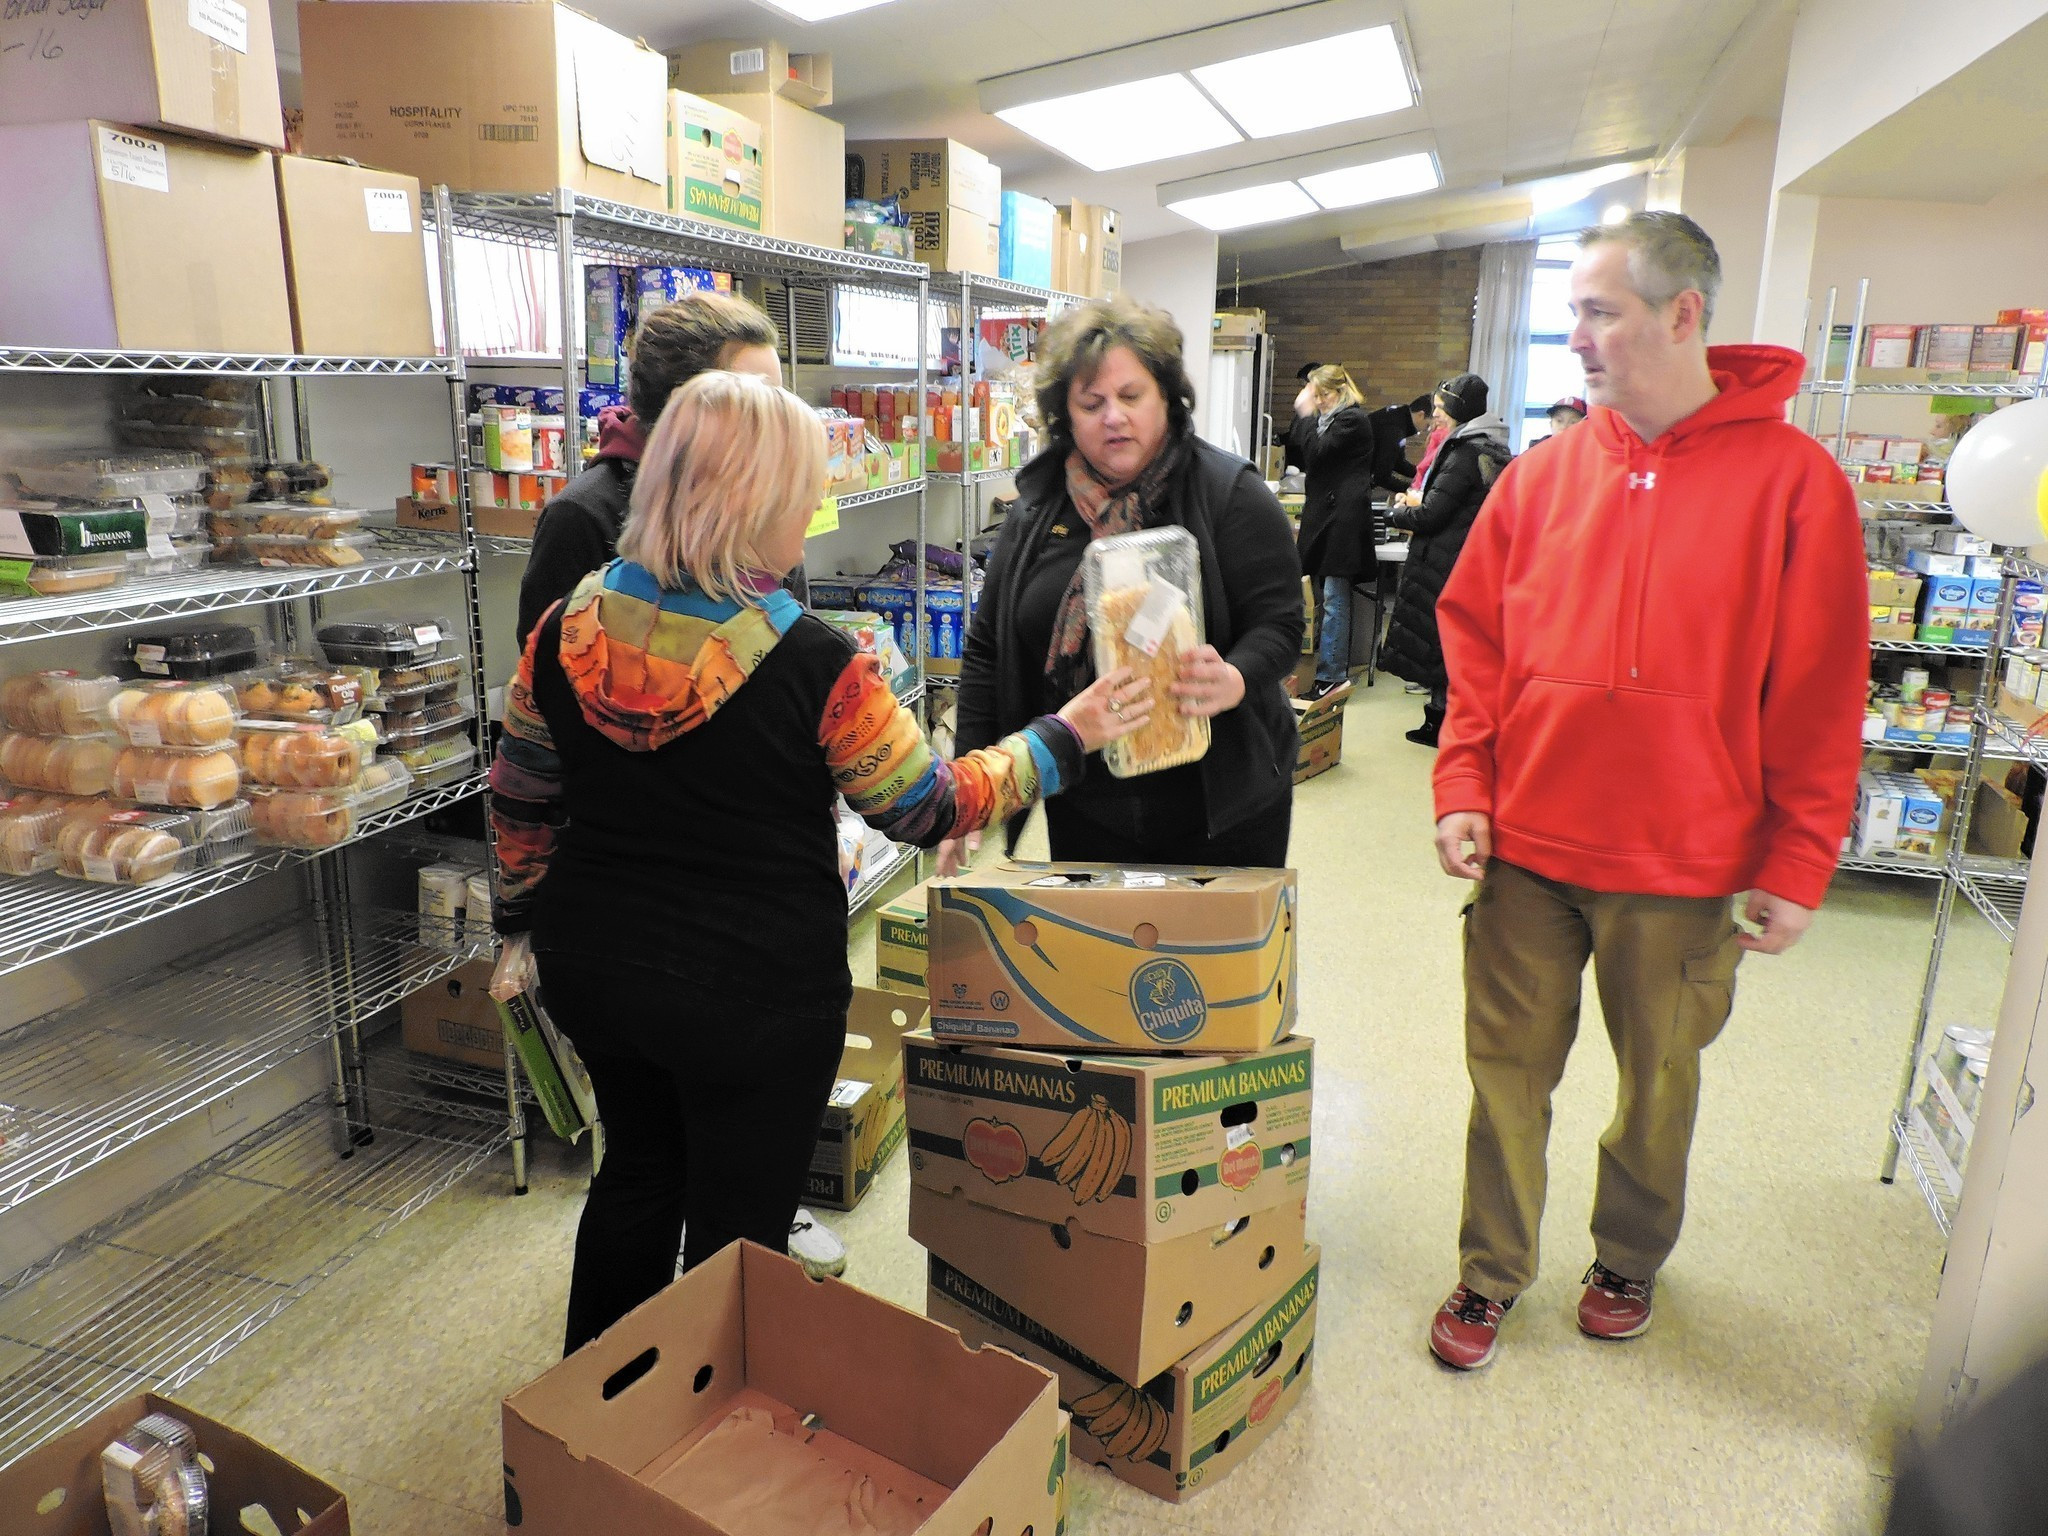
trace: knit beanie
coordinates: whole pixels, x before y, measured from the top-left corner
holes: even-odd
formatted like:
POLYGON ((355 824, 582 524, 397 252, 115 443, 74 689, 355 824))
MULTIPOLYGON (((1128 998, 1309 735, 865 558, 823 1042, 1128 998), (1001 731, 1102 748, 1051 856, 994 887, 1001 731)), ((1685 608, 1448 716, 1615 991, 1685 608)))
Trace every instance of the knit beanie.
POLYGON ((1478 375, 1467 372, 1440 383, 1436 392, 1443 402, 1446 414, 1461 425, 1483 415, 1487 408, 1488 386, 1478 375))

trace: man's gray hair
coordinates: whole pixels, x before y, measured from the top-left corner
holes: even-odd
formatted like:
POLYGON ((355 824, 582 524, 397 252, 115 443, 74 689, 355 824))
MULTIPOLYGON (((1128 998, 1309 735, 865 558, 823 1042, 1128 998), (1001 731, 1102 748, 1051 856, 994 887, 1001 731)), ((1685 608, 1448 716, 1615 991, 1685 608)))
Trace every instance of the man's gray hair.
POLYGON ((1686 290, 1695 290, 1703 296, 1701 332, 1710 324, 1722 274, 1720 258, 1710 237, 1698 223, 1682 213, 1670 211, 1635 212, 1619 223, 1588 226, 1581 232, 1578 242, 1582 250, 1613 241, 1627 246, 1630 285, 1645 302, 1659 309, 1686 290))

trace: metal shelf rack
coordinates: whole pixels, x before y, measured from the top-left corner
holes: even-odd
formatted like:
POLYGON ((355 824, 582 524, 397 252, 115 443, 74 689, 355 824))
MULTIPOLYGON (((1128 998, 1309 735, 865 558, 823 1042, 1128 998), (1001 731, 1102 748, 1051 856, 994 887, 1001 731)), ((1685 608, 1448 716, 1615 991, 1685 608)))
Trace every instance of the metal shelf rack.
POLYGON ((908 845, 892 844, 892 854, 880 865, 863 871, 861 878, 849 894, 849 916, 857 915, 875 900, 879 894, 898 873, 916 863, 920 856, 919 850, 908 845))
POLYGON ((253 378, 297 378, 319 376, 454 377, 458 370, 454 359, 443 355, 401 358, 301 356, 297 355, 100 350, 0 346, 0 371, 62 374, 231 376, 253 378))
POLYGON ((1928 1205, 1937 1227, 1944 1238, 1949 1235, 1959 1201, 1948 1189, 1942 1169, 1943 1156, 1924 1129, 1904 1115, 1897 1115, 1891 1123, 1894 1165, 1902 1153, 1912 1176, 1928 1205))

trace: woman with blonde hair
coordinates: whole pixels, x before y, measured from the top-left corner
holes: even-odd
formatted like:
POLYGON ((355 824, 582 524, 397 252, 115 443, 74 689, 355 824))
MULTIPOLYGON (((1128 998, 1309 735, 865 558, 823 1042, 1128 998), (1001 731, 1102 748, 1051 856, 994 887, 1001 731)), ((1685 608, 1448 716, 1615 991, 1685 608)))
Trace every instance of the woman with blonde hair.
POLYGON ((1088 754, 1139 727, 1150 714, 1149 685, 1121 669, 981 752, 939 760, 875 663, 777 586, 802 557, 805 527, 827 484, 822 423, 796 396, 756 378, 713 371, 675 391, 648 440, 618 554, 540 616, 507 694, 504 741, 490 777, 499 874, 493 924, 505 943, 492 994, 510 997, 537 975, 548 1008, 588 1065, 608 1143, 579 1226, 565 1343, 571 1353, 671 1280, 686 1224, 689 1267, 740 1237, 783 1251, 840 1057, 851 990, 834 808, 838 797, 892 839, 924 846, 1016 814, 1080 781, 1088 754))
POLYGON ((1286 447, 1287 462, 1305 470, 1306 483, 1298 546, 1303 570, 1314 582, 1319 639, 1315 681, 1309 697, 1320 698, 1349 680, 1354 587, 1362 580, 1377 579, 1377 557, 1374 545, 1371 497, 1376 457, 1374 428, 1356 385, 1341 365, 1323 365, 1311 372, 1295 403, 1296 416, 1286 447))

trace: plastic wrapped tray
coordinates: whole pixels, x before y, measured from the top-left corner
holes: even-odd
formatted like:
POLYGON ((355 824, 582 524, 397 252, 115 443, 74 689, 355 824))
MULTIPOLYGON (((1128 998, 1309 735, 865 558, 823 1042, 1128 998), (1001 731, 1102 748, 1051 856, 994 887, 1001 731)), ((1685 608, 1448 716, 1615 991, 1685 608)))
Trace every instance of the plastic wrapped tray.
POLYGON ((261 651, 254 631, 244 626, 225 626, 217 628, 151 632, 130 637, 127 655, 139 671, 150 677, 215 678, 251 669, 261 661, 261 651))
POLYGON ((353 803, 356 814, 361 817, 389 809, 403 802, 413 791, 415 783, 411 770, 395 759, 380 756, 369 763, 355 786, 353 803))
POLYGON ((196 394, 174 394, 143 391, 121 401, 121 414, 124 420, 165 427, 204 428, 237 428, 253 432, 261 426, 261 410, 253 395, 240 398, 217 398, 196 394))
POLYGON ((110 792, 117 798, 150 807, 207 810, 224 805, 235 798, 241 787, 239 753, 233 748, 191 749, 131 747, 121 748, 110 769, 110 792))
POLYGON ((403 615, 365 615, 323 624, 315 634, 322 650, 331 662, 380 669, 401 669, 426 663, 438 658, 461 631, 447 618, 426 614, 403 615))
POLYGON ((64 596, 104 590, 122 585, 128 577, 127 552, 112 551, 104 553, 49 556, 0 556, 0 596, 64 596))
POLYGON ((1167 527, 1097 539, 1089 544, 1083 559, 1084 593, 1089 615, 1092 656, 1098 677, 1123 666, 1152 681, 1153 713, 1143 729, 1104 748, 1104 763, 1115 777, 1130 777, 1199 761, 1209 750, 1211 731, 1209 720, 1182 714, 1169 689, 1179 675, 1181 654, 1203 643, 1200 557, 1195 539, 1183 528, 1167 527))
POLYGON ((207 457, 253 464, 267 455, 262 433, 253 426, 211 426, 195 424, 172 424, 125 418, 119 424, 119 435, 127 442, 143 447, 197 452, 207 457))
POLYGON ((373 533, 357 533, 318 538, 282 535, 257 535, 215 540, 215 558, 218 562, 279 567, 336 567, 360 564, 372 556, 378 543, 373 533))
POLYGON ((201 568, 213 559, 213 545, 209 539, 202 535, 196 538, 173 538, 160 543, 153 538, 151 548, 129 551, 126 557, 129 577, 167 575, 201 568))
POLYGON ((81 796, 93 796, 108 793, 119 749, 116 743, 104 737, 43 736, 26 733, 0 733, 0 779, 18 789, 81 796))
POLYGON ((63 497, 96 502, 125 500, 151 494, 175 494, 201 491, 207 477, 204 457, 192 452, 145 452, 101 455, 55 452, 14 455, 5 464, 26 491, 35 495, 63 497))
POLYGON ((363 691, 361 683, 352 675, 320 662, 292 658, 267 669, 231 678, 243 714, 256 719, 298 720, 338 726, 362 715, 363 691))
POLYGON ((255 536, 285 536, 310 539, 331 539, 357 530, 366 514, 360 509, 317 507, 286 503, 253 501, 239 507, 210 513, 207 520, 208 532, 218 541, 255 536))
POLYGON ((107 727, 127 745, 142 747, 217 748, 232 742, 239 714, 234 688, 220 680, 153 680, 123 684, 106 701, 104 715, 107 727))
POLYGON ((357 736, 317 724, 276 721, 245 721, 237 731, 245 780, 250 784, 284 788, 347 788, 357 781, 368 755, 357 736))
POLYGON ((57 832, 57 870, 66 876, 101 883, 142 885, 194 870, 202 861, 199 830, 192 817, 174 812, 111 808, 99 814, 68 817, 57 832))
POLYGON ((299 790, 252 787, 250 794, 255 839, 259 845, 315 850, 333 847, 354 835, 357 814, 354 790, 299 790))
POLYGON ((0 683, 0 718, 10 730, 52 735, 88 736, 101 734, 105 728, 102 716, 108 702, 122 687, 120 680, 112 676, 89 677, 69 670, 48 670, 14 676, 0 683))
POLYGON ((373 717, 378 723, 380 744, 389 750, 401 750, 424 746, 465 732, 475 710, 468 699, 459 697, 452 701, 417 710, 384 713, 373 717))

